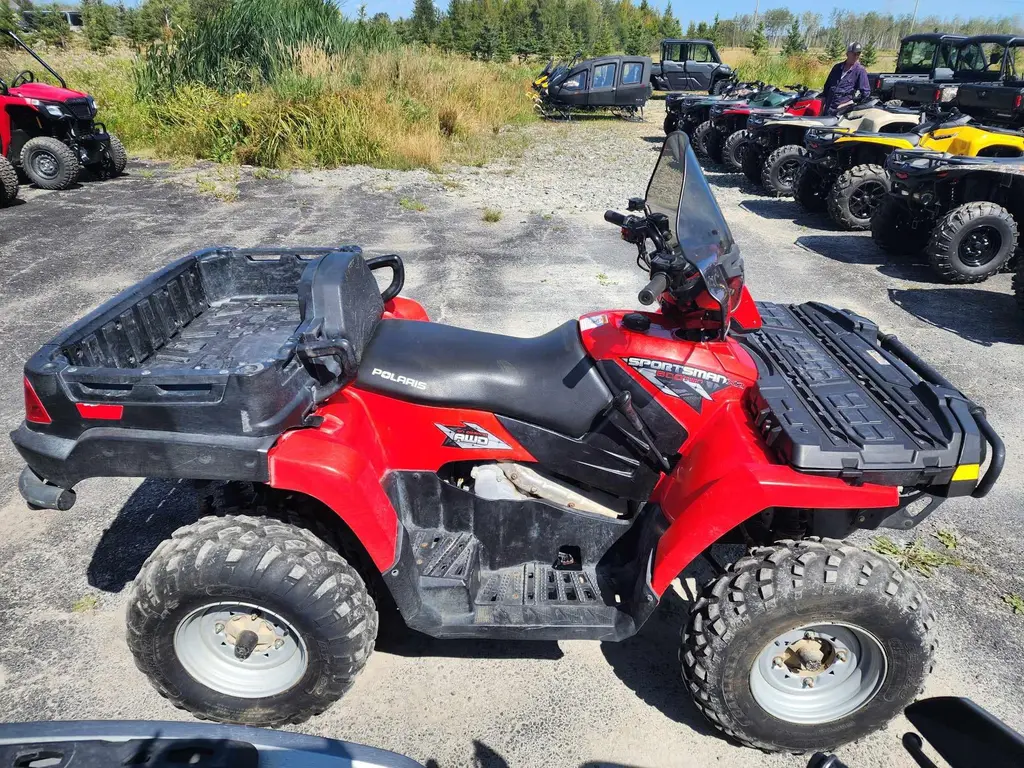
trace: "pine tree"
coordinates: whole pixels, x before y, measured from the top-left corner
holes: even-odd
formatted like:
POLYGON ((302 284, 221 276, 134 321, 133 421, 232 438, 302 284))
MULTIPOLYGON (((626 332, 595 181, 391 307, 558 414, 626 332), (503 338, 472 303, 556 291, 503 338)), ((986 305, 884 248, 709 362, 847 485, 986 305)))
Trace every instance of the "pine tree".
POLYGON ((827 39, 825 49, 825 53, 829 61, 834 61, 840 58, 844 55, 845 49, 841 32, 837 27, 833 26, 830 30, 827 39))
POLYGON ((803 35, 801 34, 798 20, 794 18, 789 31, 782 48, 783 55, 790 56, 802 53, 806 47, 803 35))
POLYGON ((438 12, 432 0, 415 0, 411 20, 411 33, 415 41, 425 44, 432 44, 438 23, 438 12))
POLYGON ((593 55, 602 55, 610 53, 615 47, 615 42, 612 35, 610 24, 607 20, 602 20, 598 35, 594 45, 593 55))
POLYGON ((682 32, 681 25, 678 19, 674 16, 670 0, 666 6, 661 18, 659 28, 659 35, 663 38, 678 38, 682 36, 682 32))
POLYGON ((1 34, 6 30, 16 30, 16 18, 13 10, 5 0, 0 0, 0 48, 14 47, 14 42, 5 34, 1 34))
POLYGON ((873 66, 877 60, 877 52, 874 39, 872 36, 864 46, 862 52, 861 60, 864 66, 869 67, 873 66))
POLYGON ((51 3, 38 17, 37 30, 39 37, 46 45, 61 48, 66 48, 70 41, 71 31, 70 26, 60 7, 57 3, 51 3))
POLYGON ((105 4, 102 0, 82 0, 81 5, 84 35, 91 50, 101 52, 109 48, 115 31, 116 23, 114 8, 105 4))
POLYGON ((749 45, 754 55, 758 55, 767 50, 768 46, 768 41, 765 35, 765 26, 764 22, 759 22, 753 33, 750 36, 749 45))

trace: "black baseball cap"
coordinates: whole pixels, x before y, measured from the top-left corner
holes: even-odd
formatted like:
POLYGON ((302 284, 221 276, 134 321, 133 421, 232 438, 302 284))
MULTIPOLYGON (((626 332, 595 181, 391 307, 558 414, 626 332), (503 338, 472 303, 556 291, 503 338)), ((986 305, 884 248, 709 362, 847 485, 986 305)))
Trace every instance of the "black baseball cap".
POLYGON ((858 42, 851 42, 847 48, 847 53, 853 53, 860 54, 862 51, 862 45, 858 42))

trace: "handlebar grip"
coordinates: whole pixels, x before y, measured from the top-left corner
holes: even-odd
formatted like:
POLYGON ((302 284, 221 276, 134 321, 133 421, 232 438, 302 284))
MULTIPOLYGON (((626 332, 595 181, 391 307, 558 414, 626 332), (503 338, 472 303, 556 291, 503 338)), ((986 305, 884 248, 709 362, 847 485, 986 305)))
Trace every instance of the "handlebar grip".
POLYGON ((605 221, 620 227, 625 224, 626 218, 623 214, 613 210, 605 210, 604 217, 605 221))
POLYGON ((663 273, 657 273, 652 278, 648 284, 638 293, 638 299, 641 304, 648 305, 653 304, 657 299, 667 288, 668 283, 667 276, 663 273))

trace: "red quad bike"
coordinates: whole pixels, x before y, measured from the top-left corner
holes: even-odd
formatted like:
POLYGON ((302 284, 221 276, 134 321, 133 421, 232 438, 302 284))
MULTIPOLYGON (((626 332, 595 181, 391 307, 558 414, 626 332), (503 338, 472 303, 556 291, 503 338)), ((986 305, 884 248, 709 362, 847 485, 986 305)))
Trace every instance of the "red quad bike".
POLYGON ((759 749, 800 751, 833 746, 880 728, 918 694, 932 661, 936 622, 921 588, 886 558, 838 541, 857 528, 911 528, 947 497, 983 496, 1000 475, 1005 450, 980 409, 905 346, 859 315, 818 304, 755 304, 744 286, 742 258, 683 133, 668 136, 644 198, 630 200, 630 215, 604 214, 638 250, 638 263, 650 277, 638 300, 656 311, 605 310, 571 320, 538 338, 514 338, 432 323, 420 305, 399 295, 405 268, 397 255, 364 259, 356 246, 301 251, 210 248, 171 264, 70 326, 33 356, 25 367, 26 419, 11 436, 27 464, 18 485, 33 506, 69 509, 77 482, 96 475, 234 480, 212 494, 211 515, 178 530, 155 550, 139 572, 129 599, 127 639, 139 667, 167 699, 203 718, 259 725, 294 724, 322 711, 349 689, 374 647, 380 603, 395 604, 409 627, 436 637, 619 641, 637 633, 682 571, 717 541, 747 542, 751 553, 719 571, 695 604, 682 637, 681 672, 698 708, 725 734, 759 749), (392 269, 393 281, 381 294, 373 270, 392 269))
POLYGON ((784 102, 777 106, 753 107, 744 103, 711 107, 711 129, 707 141, 708 155, 713 161, 724 164, 728 170, 736 172, 742 171, 743 156, 751 136, 745 131, 748 119, 752 114, 768 117, 784 114, 812 117, 822 115, 823 103, 820 93, 800 85, 786 86, 793 91, 784 102))
POLYGON ((17 178, 11 166, 21 171, 27 179, 40 188, 53 190, 69 188, 76 183, 83 167, 102 177, 120 175, 126 166, 127 155, 122 143, 95 119, 97 111, 93 98, 85 93, 68 89, 65 81, 12 31, 6 31, 8 35, 60 83, 59 87, 36 81, 35 75, 27 70, 18 74, 10 84, 0 81, 0 205, 11 202, 17 194, 17 178))

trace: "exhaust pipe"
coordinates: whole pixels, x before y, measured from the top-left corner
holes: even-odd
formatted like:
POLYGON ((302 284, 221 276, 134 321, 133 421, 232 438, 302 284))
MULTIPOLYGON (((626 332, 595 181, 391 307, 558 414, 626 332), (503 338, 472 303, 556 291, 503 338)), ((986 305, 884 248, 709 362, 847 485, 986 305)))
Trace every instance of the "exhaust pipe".
POLYGON ((19 491, 30 507, 37 509, 51 509, 61 511, 66 511, 72 508, 76 500, 76 493, 70 489, 65 489, 47 482, 33 471, 30 467, 26 466, 20 474, 18 483, 19 491))

